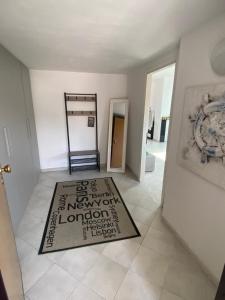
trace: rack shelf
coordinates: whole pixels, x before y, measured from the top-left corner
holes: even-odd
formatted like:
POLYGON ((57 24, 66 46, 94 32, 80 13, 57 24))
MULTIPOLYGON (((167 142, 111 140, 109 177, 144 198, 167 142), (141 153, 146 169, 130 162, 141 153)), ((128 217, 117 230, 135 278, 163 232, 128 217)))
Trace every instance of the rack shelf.
POLYGON ((67 115, 70 116, 96 116, 96 112, 94 111, 67 111, 67 115))
POLYGON ((84 94, 64 93, 65 106, 66 120, 67 129, 68 151, 69 172, 70 174, 74 171, 91 170, 96 169, 100 169, 100 153, 98 149, 98 133, 97 110, 97 94, 84 94), (95 149, 89 150, 84 150, 74 151, 71 149, 70 138, 71 133, 69 129, 69 123, 70 117, 75 117, 77 116, 83 116, 81 117, 92 116, 96 119, 95 125, 95 139, 96 137, 95 149), (95 110, 90 111, 86 110, 69 110, 67 105, 68 101, 85 102, 94 102, 95 106, 95 110))
POLYGON ((71 159, 71 163, 72 165, 81 164, 92 163, 96 163, 96 158, 94 157, 92 158, 83 158, 71 159))
POLYGON ((87 165, 84 165, 80 166, 75 166, 77 167, 72 166, 71 169, 71 173, 74 171, 81 171, 92 170, 96 170, 96 165, 91 165, 85 166, 87 165))
POLYGON ((82 151, 72 151, 68 154, 71 156, 75 156, 90 155, 95 155, 99 152, 96 150, 84 150, 82 151))
POLYGON ((95 96, 89 96, 91 95, 86 96, 80 95, 75 96, 74 94, 68 94, 67 92, 66 101, 75 101, 82 102, 80 101, 89 102, 95 102, 95 96))

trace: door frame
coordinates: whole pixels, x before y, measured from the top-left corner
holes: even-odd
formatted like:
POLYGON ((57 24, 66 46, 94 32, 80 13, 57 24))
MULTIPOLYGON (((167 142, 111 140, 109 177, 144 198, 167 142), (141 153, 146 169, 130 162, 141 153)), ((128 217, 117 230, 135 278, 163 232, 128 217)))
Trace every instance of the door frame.
MULTIPOLYGON (((170 66, 175 65, 174 82, 173 87, 171 104, 170 113, 170 121, 168 133, 168 140, 166 150, 166 157, 168 152, 168 148, 170 147, 171 133, 172 124, 173 120, 174 102, 174 95, 176 82, 177 72, 177 64, 176 60, 172 60, 171 62, 164 64, 150 70, 145 73, 145 99, 144 110, 143 131, 142 144, 141 155, 141 159, 140 176, 139 181, 142 182, 145 176, 145 169, 146 155, 145 151, 146 139, 146 133, 148 128, 149 110, 149 105, 148 107, 149 102, 148 99, 149 93, 151 89, 151 85, 149 86, 149 90, 147 90, 147 77, 151 74, 157 71, 162 70, 170 66)), ((164 203, 165 185, 166 181, 166 177, 168 160, 166 158, 163 177, 162 190, 161 203, 161 207, 163 207, 164 203)))

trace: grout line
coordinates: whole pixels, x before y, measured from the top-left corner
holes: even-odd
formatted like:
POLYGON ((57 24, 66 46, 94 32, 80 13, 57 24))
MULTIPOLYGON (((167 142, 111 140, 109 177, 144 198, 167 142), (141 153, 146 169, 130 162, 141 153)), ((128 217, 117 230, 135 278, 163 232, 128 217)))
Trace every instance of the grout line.
POLYGON ((124 277, 119 286, 113 298, 114 299, 115 299, 123 283, 124 282, 127 275, 130 269, 131 268, 127 269, 127 272, 126 272, 124 277))
POLYGON ((100 293, 96 291, 91 287, 86 284, 84 284, 86 283, 82 281, 81 283, 84 287, 89 289, 96 294, 105 300, 106 300, 105 296, 103 296, 100 294, 98 294, 100 293))
MULTIPOLYGON (((63 269, 65 271, 71 276, 75 279, 81 283, 82 283, 82 281, 88 272, 94 267, 97 262, 97 260, 100 258, 97 258, 96 262, 91 266, 90 267, 82 278, 83 279, 78 278, 72 274, 71 275, 70 271, 67 270, 63 267, 65 266, 62 266, 58 263, 54 263, 63 269)), ((65 250, 63 256, 66 254, 66 251, 72 251, 75 249, 70 249, 72 250, 65 250)), ((98 254, 99 254, 96 250, 92 249, 90 250, 92 250, 98 254)), ((90 248, 88 248, 92 246, 87 246, 86 249, 89 249, 87 248, 91 249, 90 248)))
MULTIPOLYGON (((27 294, 41 279, 55 264, 66 272, 73 278, 78 281, 78 282, 92 291, 97 295, 105 299, 105 297, 99 294, 94 290, 88 286, 84 284, 81 280, 85 280, 84 279, 89 271, 93 268, 94 268, 95 264, 88 269, 86 273, 83 277, 82 279, 78 279, 75 277, 63 267, 57 263, 48 258, 47 258, 51 263, 51 264, 47 270, 32 286, 26 293, 27 294)), ((132 271, 131 269, 131 265, 127 268, 118 263, 114 261, 110 258, 102 253, 100 253, 94 249, 92 249, 101 255, 109 259, 114 263, 117 263, 118 265, 123 267, 126 271, 125 275, 118 288, 115 294, 114 299, 118 293, 118 292, 124 281, 130 269, 132 271)), ((136 256, 139 251, 139 250, 143 243, 145 237, 149 231, 156 216, 155 216, 150 224, 146 225, 147 224, 142 224, 147 226, 147 230, 144 236, 142 241, 139 243, 139 248, 134 258, 134 260, 136 256)), ((37 250, 28 240, 28 242, 24 239, 19 236, 17 237, 22 240, 26 243, 35 251, 37 250)), ((134 208, 139 207, 141 207, 147 211, 148 211, 148 209, 139 205, 135 204, 137 205, 134 205, 134 208)), ((31 213, 29 213, 30 215, 36 217, 34 218, 40 219, 40 223, 42 223, 43 220, 36 216, 31 213)), ((78 287, 75 287, 71 293, 68 297, 69 298, 72 294, 78 287)), ((37 184, 45 187, 46 185, 42 183, 37 184)), ((142 225, 141 221, 136 220, 136 221, 142 225)), ((23 258, 25 259, 29 255, 28 253, 28 255, 23 258)), ((130 203, 124 202, 128 205, 130 203)), ((49 175, 48 178, 52 179, 49 175)), ((42 198, 40 197, 37 195, 38 198, 42 198)), ((133 205, 132 202, 131 205, 133 205)), ((41 225, 39 224, 37 224, 37 225, 41 225)))
POLYGON ((180 242, 183 247, 189 254, 192 258, 192 259, 198 266, 203 273, 214 286, 215 288, 218 284, 218 282, 216 279, 208 269, 203 263, 198 256, 197 256, 183 239, 170 224, 165 218, 162 214, 162 219, 166 225, 172 232, 176 239, 177 240, 180 242))
POLYGON ((42 276, 46 276, 44 275, 55 265, 53 264, 48 267, 50 268, 47 268, 47 269, 35 283, 27 290, 25 294, 28 294, 31 289, 44 277, 42 276))
POLYGON ((67 300, 69 300, 72 295, 74 292, 78 287, 77 285, 68 296, 66 299, 67 300))
MULTIPOLYGON (((36 248, 34 248, 34 246, 27 242, 27 241, 20 237, 17 237, 25 243, 29 245, 27 246, 29 246, 33 249, 31 250, 34 250, 35 252, 36 248)), ((30 255, 30 252, 28 255, 21 259, 19 258, 20 264, 21 266, 21 263, 24 259, 30 255)), ((16 244, 17 251, 18 253, 18 249, 16 244)))

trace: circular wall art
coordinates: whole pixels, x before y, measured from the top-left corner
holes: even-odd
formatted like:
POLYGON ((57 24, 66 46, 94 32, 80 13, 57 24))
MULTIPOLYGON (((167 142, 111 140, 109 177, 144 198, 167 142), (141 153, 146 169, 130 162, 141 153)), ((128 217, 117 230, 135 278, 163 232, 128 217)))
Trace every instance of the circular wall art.
POLYGON ((221 159, 225 164, 225 94, 220 96, 214 97, 209 94, 203 96, 203 100, 201 104, 194 115, 190 115, 189 119, 193 124, 193 137, 189 143, 189 147, 197 146, 201 153, 201 163, 207 163, 212 158, 217 159, 221 159))
POLYGON ((207 181, 225 189, 225 83, 214 83, 206 85, 200 85, 187 87, 185 91, 183 111, 182 115, 179 145, 177 158, 179 165, 207 180, 207 181))

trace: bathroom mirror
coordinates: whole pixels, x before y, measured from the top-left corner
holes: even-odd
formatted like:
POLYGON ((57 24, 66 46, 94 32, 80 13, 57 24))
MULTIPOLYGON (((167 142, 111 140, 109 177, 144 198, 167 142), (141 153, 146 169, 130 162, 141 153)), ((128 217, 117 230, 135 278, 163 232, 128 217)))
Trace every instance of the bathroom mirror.
POLYGON ((218 43, 214 48, 212 52, 210 60, 211 60, 211 64, 212 68, 217 75, 221 76, 225 76, 225 39, 224 39, 218 43))
POLYGON ((128 117, 128 99, 111 99, 110 105, 109 120, 108 146, 107 169, 108 172, 125 172, 126 150, 127 135, 128 117))

